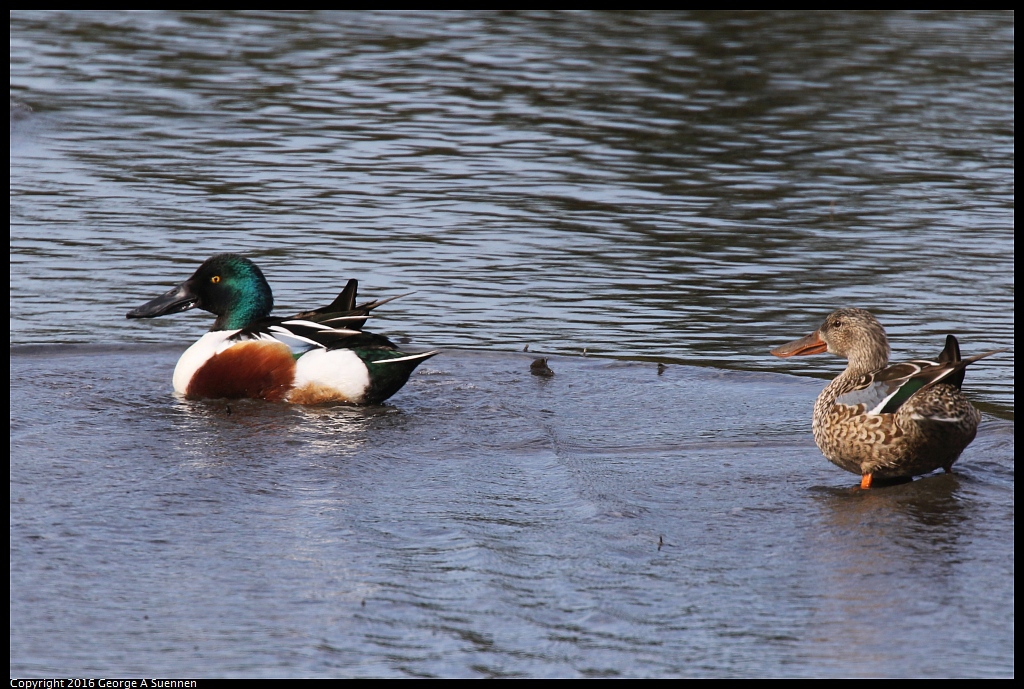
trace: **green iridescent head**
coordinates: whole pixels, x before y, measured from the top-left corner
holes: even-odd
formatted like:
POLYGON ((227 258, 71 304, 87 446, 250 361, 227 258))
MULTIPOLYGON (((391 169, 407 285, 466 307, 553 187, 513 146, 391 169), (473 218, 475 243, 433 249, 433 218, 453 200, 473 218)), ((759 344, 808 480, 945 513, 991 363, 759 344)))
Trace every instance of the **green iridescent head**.
POLYGON ((271 290, 261 270, 251 260, 236 254, 221 254, 208 259, 190 278, 167 293, 129 312, 126 318, 151 318, 180 312, 195 308, 203 309, 218 316, 211 330, 224 330, 241 329, 259 319, 269 315, 273 307, 273 298, 271 290))

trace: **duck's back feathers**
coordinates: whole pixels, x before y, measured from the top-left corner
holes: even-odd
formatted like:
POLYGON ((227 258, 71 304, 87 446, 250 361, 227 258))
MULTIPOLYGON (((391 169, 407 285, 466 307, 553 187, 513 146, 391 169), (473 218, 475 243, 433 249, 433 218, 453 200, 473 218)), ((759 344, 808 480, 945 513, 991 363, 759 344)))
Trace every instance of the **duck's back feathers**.
POLYGON ((923 360, 912 360, 891 365, 879 371, 864 375, 849 383, 849 389, 836 397, 835 403, 850 406, 863 405, 863 412, 869 414, 893 414, 916 394, 927 387, 943 383, 959 390, 963 383, 966 367, 975 361, 1004 350, 991 351, 962 360, 958 343, 954 335, 947 335, 946 346, 935 361, 923 360))
POLYGON ((334 301, 327 306, 297 314, 293 318, 297 320, 307 320, 335 327, 341 327, 353 330, 361 330, 370 315, 372 310, 389 302, 408 295, 404 294, 364 303, 357 306, 356 301, 358 283, 357 279, 350 279, 345 287, 334 301))
MULTIPOLYGON (((921 360, 912 360, 892 365, 876 372, 864 375, 850 383, 851 389, 837 396, 835 403, 850 406, 864 405, 863 412, 869 414, 893 413, 916 393, 927 386, 935 384, 955 374, 956 369, 935 361, 921 360)), ((960 383, 963 379, 963 368, 960 366, 960 383)))
MULTIPOLYGON (((341 401, 359 404, 376 404, 388 399, 402 387, 419 364, 437 354, 438 350, 414 354, 402 353, 393 342, 383 335, 346 328, 337 328, 310 320, 291 318, 287 319, 265 319, 230 336, 228 340, 242 344, 249 342, 272 343, 286 346, 295 363, 293 387, 282 398, 294 403, 309 404, 332 401, 341 401)), ((332 312, 306 312, 316 318, 332 312)))

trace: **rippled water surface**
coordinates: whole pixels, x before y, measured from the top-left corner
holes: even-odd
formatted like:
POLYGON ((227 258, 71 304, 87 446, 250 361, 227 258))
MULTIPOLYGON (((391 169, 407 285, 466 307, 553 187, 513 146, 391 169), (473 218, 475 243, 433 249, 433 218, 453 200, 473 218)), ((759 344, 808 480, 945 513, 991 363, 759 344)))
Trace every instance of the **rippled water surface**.
POLYGON ((420 13, 12 12, 10 18, 11 674, 166 672, 206 675, 504 676, 1013 675, 1014 14, 1010 13, 420 13), (415 345, 444 348, 387 406, 366 410, 182 403, 168 389, 176 356, 211 323, 205 312, 128 322, 123 313, 188 277, 204 258, 225 251, 245 252, 265 269, 281 313, 325 305, 352 276, 367 298, 414 292, 380 309, 371 328, 415 345), (811 331, 837 306, 868 307, 888 327, 895 358, 937 354, 948 331, 958 335, 965 354, 1010 348, 971 367, 964 387, 986 417, 958 472, 863 495, 815 449, 808 430, 814 395, 843 365, 832 357, 774 360, 768 349, 811 331), (525 348, 553 357, 554 379, 531 377, 525 348))
POLYGON ((45 351, 22 350, 12 358, 11 675, 77 674, 431 676, 1007 676, 1013 674, 1013 424, 988 418, 954 474, 929 476, 908 485, 865 491, 823 459, 806 432, 806 414, 818 382, 798 377, 674 366, 579 357, 551 358, 552 378, 530 375, 528 354, 448 352, 426 363, 390 406, 364 409, 172 400, 165 391, 174 353, 163 347, 133 346, 117 350, 75 348, 58 360, 45 351), (738 394, 775 403, 754 417, 738 394), (90 381, 68 392, 66 380, 90 381))

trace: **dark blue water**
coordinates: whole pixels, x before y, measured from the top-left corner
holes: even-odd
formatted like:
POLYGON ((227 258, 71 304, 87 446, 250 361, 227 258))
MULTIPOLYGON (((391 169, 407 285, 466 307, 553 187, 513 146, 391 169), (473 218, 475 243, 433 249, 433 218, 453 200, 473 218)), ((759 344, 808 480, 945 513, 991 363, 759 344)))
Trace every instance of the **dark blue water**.
POLYGON ((11 14, 11 675, 188 674, 206 676, 1013 676, 1014 21, 1012 13, 147 13, 18 11, 11 14), (387 406, 368 409, 181 402, 169 391, 178 355, 210 325, 207 313, 128 322, 123 313, 190 275, 205 257, 225 251, 245 252, 265 269, 281 313, 323 305, 353 276, 367 298, 415 292, 380 309, 371 327, 414 346, 443 348, 387 406), (887 326, 896 358, 936 354, 951 331, 968 354, 1010 346, 969 369, 965 389, 985 415, 977 438, 950 475, 863 494, 815 449, 809 430, 812 399, 843 364, 831 357, 778 361, 767 349, 809 332, 837 306, 867 307, 887 326), (550 380, 528 374, 534 352, 553 357, 550 380))

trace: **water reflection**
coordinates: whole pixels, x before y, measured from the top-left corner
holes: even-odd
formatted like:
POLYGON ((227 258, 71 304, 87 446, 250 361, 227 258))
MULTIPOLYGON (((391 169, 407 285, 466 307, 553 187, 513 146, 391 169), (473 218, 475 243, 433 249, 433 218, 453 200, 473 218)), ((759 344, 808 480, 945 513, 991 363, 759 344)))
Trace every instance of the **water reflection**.
MULTIPOLYGON (((283 310, 297 310, 357 276, 371 295, 413 289, 418 293, 388 312, 387 331, 443 346, 600 353, 615 356, 663 356, 690 363, 748 369, 779 367, 763 351, 769 343, 839 306, 869 307, 890 327, 900 356, 921 355, 953 331, 971 352, 1005 346, 1013 341, 1013 15, 1005 13, 444 13, 103 13, 17 12, 11 15, 11 97, 37 112, 11 136, 11 342, 189 341, 196 327, 188 320, 147 329, 115 322, 115 314, 205 256, 229 250, 246 252, 268 270, 283 310)), ((980 398, 1012 411, 1012 356, 973 371, 969 384, 980 398)), ((834 370, 825 362, 805 362, 803 371, 821 376, 834 370)))
MULTIPOLYGON (((61 356, 11 354, 11 659, 28 674, 52 674, 53 662, 88 673, 194 667, 224 674, 261 672, 367 675, 1013 675, 1013 423, 989 416, 952 477, 937 476, 863 495, 813 488, 847 483, 808 437, 812 402, 823 382, 762 374, 759 369, 832 378, 843 366, 827 356, 793 365, 768 356, 769 347, 815 327, 834 307, 868 307, 888 328, 896 359, 935 354, 950 331, 968 354, 1012 345, 1014 332, 1014 14, 980 12, 443 12, 11 12, 10 344, 59 344, 61 356), (176 357, 210 325, 206 314, 137 325, 122 314, 222 251, 245 252, 267 272, 280 311, 294 313, 334 295, 353 276, 368 299, 415 290, 377 315, 373 330, 417 343, 489 351, 441 358, 414 377, 393 406, 367 410, 173 401, 169 384, 176 357), (550 356, 553 378, 530 376, 529 362, 550 356), (66 343, 110 345, 85 354, 66 343)), ((985 413, 1012 419, 1014 366, 1011 352, 971 366, 964 389, 985 413)))
MULTIPOLYGON (((963 590, 964 558, 979 529, 977 510, 970 508, 971 495, 965 493, 963 481, 954 474, 936 474, 905 484, 865 492, 852 488, 816 490, 822 518, 816 530, 816 561, 809 567, 821 596, 814 610, 813 636, 828 640, 828 646, 838 650, 853 646, 865 652, 858 655, 868 677, 874 667, 879 675, 889 674, 907 651, 905 640, 939 620, 970 614, 963 590)), ((823 657, 820 662, 831 665, 833 661, 823 657)))
POLYGON ((816 395, 817 382, 782 375, 678 366, 574 357, 549 357, 554 377, 531 376, 532 353, 447 352, 424 365, 389 405, 372 408, 175 400, 169 385, 176 349, 136 346, 14 349, 11 359, 11 667, 77 667, 96 675, 105 667, 188 668, 222 674, 617 676, 1012 674, 1013 559, 1012 422, 990 421, 950 476, 932 475, 906 485, 864 492, 850 490, 857 480, 824 461, 795 412, 816 395), (55 614, 74 623, 62 632, 51 628, 55 614))

